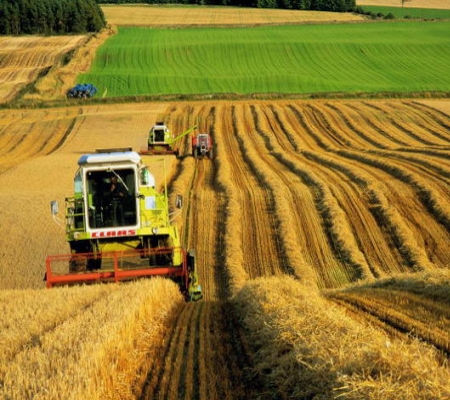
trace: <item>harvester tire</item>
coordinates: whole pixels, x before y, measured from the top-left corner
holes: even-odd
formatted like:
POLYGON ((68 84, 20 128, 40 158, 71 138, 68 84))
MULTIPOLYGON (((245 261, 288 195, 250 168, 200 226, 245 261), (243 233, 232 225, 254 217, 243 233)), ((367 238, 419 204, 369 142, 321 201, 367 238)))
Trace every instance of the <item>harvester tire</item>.
POLYGON ((189 271, 194 270, 195 268, 195 249, 190 249, 188 252, 187 256, 188 270, 189 271))
POLYGON ((187 291, 187 301, 197 301, 202 299, 203 297, 201 286, 200 286, 198 281, 198 277, 195 264, 195 249, 190 249, 187 255, 188 281, 189 281, 187 291))

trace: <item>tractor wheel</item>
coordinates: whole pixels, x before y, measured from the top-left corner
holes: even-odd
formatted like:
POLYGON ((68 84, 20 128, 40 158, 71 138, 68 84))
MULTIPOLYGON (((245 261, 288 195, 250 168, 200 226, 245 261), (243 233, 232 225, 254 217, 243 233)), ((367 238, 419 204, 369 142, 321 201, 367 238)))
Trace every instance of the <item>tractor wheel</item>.
POLYGON ((196 148, 198 147, 194 148, 193 155, 195 159, 198 159, 198 148, 196 148))
POLYGON ((208 153, 208 157, 209 159, 213 159, 214 157, 214 155, 213 148, 211 147, 208 153))

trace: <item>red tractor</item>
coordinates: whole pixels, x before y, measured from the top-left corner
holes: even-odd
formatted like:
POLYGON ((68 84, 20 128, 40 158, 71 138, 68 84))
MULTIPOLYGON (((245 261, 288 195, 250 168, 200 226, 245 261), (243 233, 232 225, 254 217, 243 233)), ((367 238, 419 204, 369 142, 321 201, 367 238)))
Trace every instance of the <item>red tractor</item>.
POLYGON ((211 135, 207 133, 201 133, 192 137, 192 156, 196 159, 205 157, 205 156, 212 160, 213 156, 213 141, 211 135))

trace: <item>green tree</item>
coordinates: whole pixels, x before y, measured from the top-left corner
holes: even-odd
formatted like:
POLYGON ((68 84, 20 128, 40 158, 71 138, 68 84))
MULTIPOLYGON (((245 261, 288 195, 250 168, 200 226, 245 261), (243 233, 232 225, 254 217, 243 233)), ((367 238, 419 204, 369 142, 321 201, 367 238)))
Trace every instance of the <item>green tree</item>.
POLYGON ((103 12, 95 0, 0 0, 0 34, 9 34, 13 35, 26 34, 72 33, 82 33, 102 30, 106 23, 103 12))

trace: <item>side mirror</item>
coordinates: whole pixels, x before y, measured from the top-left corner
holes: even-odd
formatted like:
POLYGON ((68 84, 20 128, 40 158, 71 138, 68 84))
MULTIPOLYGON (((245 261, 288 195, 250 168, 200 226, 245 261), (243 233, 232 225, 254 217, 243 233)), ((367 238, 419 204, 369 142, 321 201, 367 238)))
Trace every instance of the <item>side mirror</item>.
POLYGON ((177 194, 176 197, 176 199, 175 204, 176 208, 181 209, 182 207, 183 200, 182 195, 177 194))
POLYGON ((59 210, 58 202, 54 200, 53 201, 52 200, 50 204, 51 206, 51 210, 52 216, 54 216, 58 214, 59 210))

